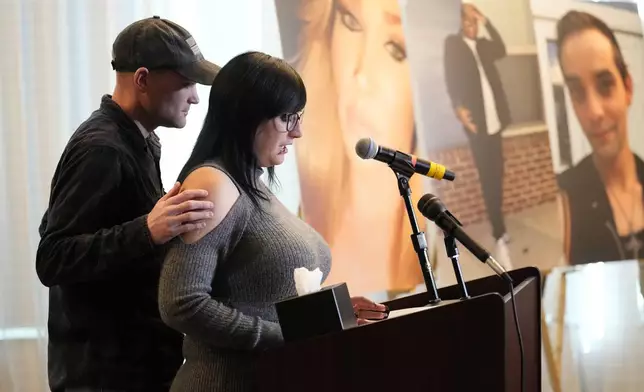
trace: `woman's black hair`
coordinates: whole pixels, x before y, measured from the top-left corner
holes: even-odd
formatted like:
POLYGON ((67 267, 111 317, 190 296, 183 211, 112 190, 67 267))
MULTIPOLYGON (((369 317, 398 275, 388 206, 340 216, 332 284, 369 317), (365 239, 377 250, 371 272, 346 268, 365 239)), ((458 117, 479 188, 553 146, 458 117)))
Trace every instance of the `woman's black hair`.
MULTIPOLYGON (((246 52, 233 58, 219 71, 211 87, 208 111, 201 131, 190 156, 180 173, 178 181, 182 182, 194 168, 208 161, 217 162, 230 174, 255 205, 259 205, 260 199, 267 200, 268 196, 257 186, 259 165, 253 147, 258 128, 261 123, 286 113, 300 112, 306 104, 306 90, 300 75, 285 61, 260 52, 246 52)), ((275 180, 274 167, 268 167, 269 184, 273 184, 275 180)))

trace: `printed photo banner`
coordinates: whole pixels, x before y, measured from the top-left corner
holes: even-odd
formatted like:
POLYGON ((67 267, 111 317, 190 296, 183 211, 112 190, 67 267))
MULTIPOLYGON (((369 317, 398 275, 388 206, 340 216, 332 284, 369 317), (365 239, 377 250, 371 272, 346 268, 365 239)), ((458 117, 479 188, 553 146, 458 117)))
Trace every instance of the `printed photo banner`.
MULTIPOLYGON (((372 137, 378 144, 414 154, 420 147, 416 134, 411 77, 401 11, 397 0, 362 1, 358 0, 275 0, 284 56, 301 74, 306 84, 308 99, 303 127, 306 134, 296 145, 297 165, 301 195, 299 210, 302 218, 322 234, 331 247, 333 258, 332 270, 326 284, 348 282, 352 293, 367 293, 385 290, 412 290, 422 281, 418 260, 410 239, 411 229, 394 173, 386 165, 373 160, 363 161, 355 153, 355 143, 363 137, 372 137)), ((413 176, 410 184, 415 203, 424 193, 424 180, 419 176, 413 176)), ((421 220, 421 230, 426 223, 421 220)))
MULTIPOLYGON (((284 57, 302 74, 309 94, 303 127, 307 135, 295 145, 300 192, 299 215, 323 235, 333 250, 333 267, 327 284, 346 281, 354 294, 385 290, 408 291, 422 283, 422 276, 410 238, 411 230, 393 172, 380 162, 361 160, 353 151, 359 138, 372 137, 378 144, 418 155, 446 165, 458 175, 455 183, 439 182, 414 176, 411 184, 414 203, 427 192, 436 193, 463 224, 470 235, 495 255, 508 269, 531 265, 544 269, 563 264, 632 258, 644 254, 639 245, 644 240, 640 158, 644 153, 643 112, 632 108, 642 107, 642 39, 640 18, 635 11, 581 2, 528 1, 490 0, 457 1, 393 0, 275 0, 284 57), (556 22, 572 9, 599 16, 615 35, 628 70, 628 77, 614 76, 607 91, 621 94, 621 106, 599 93, 600 80, 595 80, 596 98, 583 106, 561 68, 561 51, 557 43, 556 22), (630 190, 607 187, 595 167, 596 150, 616 148, 630 160, 630 190), (603 105, 602 117, 589 126, 587 110, 603 105)), ((441 286, 455 282, 439 232, 429 253, 441 286)), ((466 280, 492 273, 462 248, 461 261, 466 280)), ((418 214, 422 230, 434 234, 435 228, 418 214)), ((584 64, 591 64, 598 55, 594 53, 584 64)), ((588 81, 586 96, 593 98, 588 81)))

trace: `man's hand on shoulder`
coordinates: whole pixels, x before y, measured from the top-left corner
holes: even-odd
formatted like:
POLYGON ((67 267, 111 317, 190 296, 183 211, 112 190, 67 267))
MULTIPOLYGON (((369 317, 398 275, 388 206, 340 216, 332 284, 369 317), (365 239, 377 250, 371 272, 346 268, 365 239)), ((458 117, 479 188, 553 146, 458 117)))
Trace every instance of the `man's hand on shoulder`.
POLYGON ((184 192, 196 190, 205 190, 208 194, 205 199, 213 204, 213 217, 204 222, 206 224, 197 230, 184 233, 181 237, 184 242, 190 244, 194 243, 198 241, 218 226, 224 219, 233 206, 240 195, 239 191, 236 186, 227 174, 216 168, 208 166, 204 166, 194 171, 184 180, 182 188, 184 192))
POLYGON ((147 223, 153 242, 158 245, 166 243, 175 237, 193 231, 203 229, 206 225, 206 220, 213 218, 213 203, 206 199, 208 196, 208 191, 201 189, 188 189, 180 192, 181 185, 177 182, 169 192, 160 199, 147 217, 147 223))

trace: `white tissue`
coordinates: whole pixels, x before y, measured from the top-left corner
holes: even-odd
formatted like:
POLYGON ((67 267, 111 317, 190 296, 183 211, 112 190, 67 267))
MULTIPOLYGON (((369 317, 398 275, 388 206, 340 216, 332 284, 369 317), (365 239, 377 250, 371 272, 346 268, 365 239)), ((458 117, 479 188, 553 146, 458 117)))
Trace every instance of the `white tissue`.
POLYGON ((304 267, 294 269, 294 278, 296 289, 298 296, 299 296, 319 291, 321 287, 322 279, 323 275, 320 269, 316 268, 315 270, 311 271, 304 267))

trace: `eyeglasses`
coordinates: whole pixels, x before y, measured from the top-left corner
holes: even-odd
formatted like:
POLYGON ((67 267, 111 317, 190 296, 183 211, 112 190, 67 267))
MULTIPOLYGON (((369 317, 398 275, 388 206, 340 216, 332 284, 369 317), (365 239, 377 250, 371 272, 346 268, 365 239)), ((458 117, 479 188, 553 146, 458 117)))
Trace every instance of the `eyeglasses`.
POLYGON ((281 120, 285 122, 286 124, 286 131, 289 132, 293 132, 299 123, 301 126, 302 120, 303 112, 304 111, 297 113, 287 113, 283 114, 280 116, 281 120))

